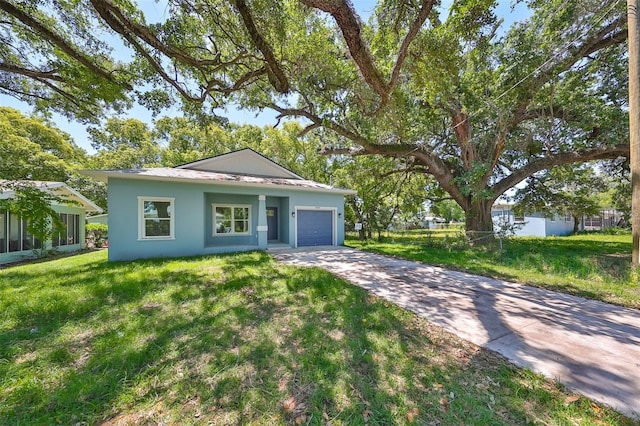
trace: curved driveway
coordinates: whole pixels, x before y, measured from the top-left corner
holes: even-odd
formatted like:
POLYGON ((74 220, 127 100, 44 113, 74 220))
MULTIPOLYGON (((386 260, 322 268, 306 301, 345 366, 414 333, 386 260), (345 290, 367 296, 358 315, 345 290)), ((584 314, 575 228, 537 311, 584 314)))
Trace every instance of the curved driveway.
POLYGON ((321 267, 402 307, 410 310, 453 333, 482 347, 496 351, 517 365, 529 368, 559 381, 569 388, 595 400, 602 402, 632 417, 640 418, 640 311, 550 291, 374 254, 347 248, 332 248, 293 250, 273 253, 279 261, 292 265, 321 267))

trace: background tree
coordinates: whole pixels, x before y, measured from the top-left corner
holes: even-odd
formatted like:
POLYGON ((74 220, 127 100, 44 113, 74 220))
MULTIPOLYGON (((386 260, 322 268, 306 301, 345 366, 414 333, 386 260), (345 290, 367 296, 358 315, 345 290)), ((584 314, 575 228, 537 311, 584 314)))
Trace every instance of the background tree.
POLYGON ((574 220, 573 232, 578 232, 580 222, 584 216, 592 216, 598 214, 602 207, 599 195, 609 190, 606 186, 607 180, 595 172, 592 165, 588 164, 577 167, 567 165, 544 172, 537 176, 529 178, 525 187, 518 190, 513 198, 515 202, 514 210, 520 215, 537 212, 550 216, 570 214, 574 220))
POLYGON ((617 161, 611 161, 603 163, 603 174, 607 177, 606 181, 609 188, 607 194, 607 207, 612 207, 622 214, 622 219, 619 225, 624 227, 631 226, 631 192, 630 165, 628 159, 621 159, 617 161))
MULTIPOLYGON (((13 108, 0 107, 0 179, 9 180, 32 180, 65 182, 106 210, 106 184, 77 174, 78 170, 89 166, 86 152, 75 144, 68 134, 62 131, 45 119, 36 117, 28 117, 13 108)), ((36 197, 34 205, 38 204, 41 200, 36 197)), ((24 195, 33 194, 29 192, 24 195)))
POLYGON ((231 135, 229 131, 217 123, 210 123, 204 126, 196 121, 183 117, 163 117, 155 121, 152 137, 161 150, 161 165, 171 167, 228 152, 226 146, 231 146, 231 135))
POLYGON ((387 230, 397 217, 402 216, 406 218, 417 217, 423 209, 422 205, 425 201, 424 182, 424 177, 412 173, 398 164, 396 160, 391 158, 370 156, 357 156, 352 158, 348 157, 342 158, 340 164, 333 175, 333 183, 339 186, 347 187, 357 191, 357 195, 346 197, 346 207, 350 210, 356 222, 362 224, 362 228, 359 232, 360 239, 372 238, 374 232, 379 240, 382 236, 382 232, 387 230))
POLYGON ((97 154, 91 157, 89 164, 95 168, 112 169, 132 169, 158 166, 160 158, 158 145, 152 139, 152 134, 147 125, 139 120, 131 118, 122 119, 122 118, 113 117, 108 119, 103 127, 92 127, 88 128, 93 148, 97 150, 97 154))
MULTIPOLYGON (((325 154, 372 155, 401 159, 398 164, 412 164, 411 171, 429 175, 465 210, 467 233, 492 231, 491 206, 500 195, 528 177, 559 165, 628 155, 626 116, 626 17, 623 3, 616 0, 559 0, 527 2, 532 17, 503 32, 492 0, 456 0, 442 20, 434 0, 382 0, 365 24, 347 0, 213 1, 170 1, 162 21, 148 25, 142 12, 129 3, 98 0, 69 4, 61 1, 26 3, 2 0, 3 22, 15 45, 23 43, 34 49, 40 45, 56 46, 64 63, 84 73, 102 75, 104 86, 134 74, 145 83, 134 97, 156 111, 179 97, 184 101, 184 110, 201 118, 212 115, 212 110, 231 101, 253 109, 271 108, 284 117, 305 119, 304 135, 326 129, 338 136, 338 142, 324 149, 325 154), (90 50, 91 35, 106 31, 118 36, 136 55, 136 59, 120 69, 90 50), (59 39, 71 41, 74 49, 67 49, 59 39), (40 28, 46 20, 48 32, 40 28)), ((106 98, 104 91, 92 90, 92 96, 106 98)), ((21 78, 36 78, 22 72, 21 78)), ((121 83, 113 93, 122 93, 121 83)))
POLYGON ((0 179, 15 180, 24 179, 58 181, 66 181, 72 173, 74 168, 80 167, 85 158, 85 152, 74 144, 68 135, 42 119, 25 116, 15 109, 0 106, 0 179))
POLYGON ((431 204, 430 209, 431 213, 436 216, 443 218, 447 223, 462 221, 464 220, 464 212, 461 208, 455 201, 451 200, 441 200, 431 204))

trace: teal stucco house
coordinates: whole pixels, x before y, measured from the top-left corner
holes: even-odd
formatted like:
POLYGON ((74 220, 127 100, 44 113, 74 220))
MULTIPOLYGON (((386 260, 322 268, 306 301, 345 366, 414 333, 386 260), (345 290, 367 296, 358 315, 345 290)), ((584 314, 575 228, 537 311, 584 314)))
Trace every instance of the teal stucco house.
POLYGON ((264 250, 274 247, 293 247, 331 245, 341 245, 344 241, 344 196, 355 192, 304 179, 252 150, 245 149, 171 168, 155 168, 131 170, 105 170, 83 171, 87 175, 108 182, 109 261, 156 257, 170 257, 252 250, 264 250))
MULTIPOLYGON (((87 212, 102 212, 101 208, 64 183, 60 182, 36 181, 24 181, 23 183, 33 186, 43 191, 49 192, 69 202, 54 203, 51 207, 59 216, 65 227, 54 234, 51 241, 41 241, 33 235, 28 232, 27 227, 28 221, 13 212, 0 210, 0 264, 14 262, 35 257, 34 250, 44 249, 48 250, 52 249, 62 252, 68 252, 80 250, 85 248, 85 216, 87 212)), ((0 181, 0 199, 8 199, 13 197, 16 192, 7 185, 8 181, 0 181)))

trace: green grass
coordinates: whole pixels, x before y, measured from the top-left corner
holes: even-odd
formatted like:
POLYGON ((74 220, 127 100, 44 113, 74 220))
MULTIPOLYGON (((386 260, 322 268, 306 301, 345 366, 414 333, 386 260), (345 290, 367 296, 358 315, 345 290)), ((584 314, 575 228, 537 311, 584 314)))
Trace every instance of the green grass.
POLYGON ((429 232, 424 230, 389 234, 381 241, 360 241, 352 236, 345 241, 347 245, 370 251, 409 259, 486 276, 524 283, 629 307, 640 308, 640 283, 630 267, 632 243, 630 234, 617 235, 589 234, 561 237, 534 238, 530 237, 515 237, 504 241, 502 251, 495 249, 472 248, 464 244, 457 244, 456 236, 451 232, 444 230, 429 232))
POLYGON ((106 253, 101 251, 49 261, 0 269, 0 423, 9 425, 92 424, 333 424, 337 425, 440 424, 476 424, 631 425, 632 421, 584 398, 571 398, 559 386, 529 372, 515 368, 496 355, 466 342, 319 269, 301 269, 279 265, 265 253, 112 263, 106 262, 106 253))

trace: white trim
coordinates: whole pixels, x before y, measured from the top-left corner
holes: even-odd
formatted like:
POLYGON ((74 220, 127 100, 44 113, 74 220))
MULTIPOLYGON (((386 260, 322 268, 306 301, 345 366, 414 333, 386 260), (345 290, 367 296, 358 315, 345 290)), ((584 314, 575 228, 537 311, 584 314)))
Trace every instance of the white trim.
POLYGON ((251 220, 252 216, 252 204, 238 204, 216 203, 212 203, 212 237, 237 236, 248 236, 252 235, 252 224, 251 220), (236 228, 235 227, 235 221, 233 209, 236 208, 245 208, 248 210, 247 227, 247 232, 239 232, 217 233, 216 230, 216 207, 227 207, 232 209, 231 216, 232 229, 236 228))
POLYGON ((175 240, 175 197, 140 196, 137 197, 138 203, 138 241, 150 241, 175 240), (146 201, 151 201, 170 202, 171 214, 169 218, 170 228, 170 235, 166 236, 146 236, 145 232, 144 203, 146 201))
POLYGON ((298 247, 297 221, 298 219, 299 210, 324 211, 332 211, 332 245, 337 245, 337 207, 309 206, 300 206, 296 205, 294 208, 295 216, 293 219, 294 225, 293 229, 294 239, 294 247, 298 247))
MULTIPOLYGON (((5 199, 12 198, 15 193, 15 190, 3 188, 3 184, 12 183, 22 183, 26 185, 30 185, 41 190, 45 190, 51 193, 58 193, 62 192, 61 198, 66 198, 81 204, 83 209, 87 212, 103 212, 103 209, 63 182, 37 181, 31 181, 27 180, 15 181, 4 180, 0 179, 0 199, 5 199)), ((62 205, 58 203, 54 203, 52 204, 62 205)))
POLYGON ((258 225, 256 228, 257 231, 260 232, 264 232, 268 231, 268 226, 266 225, 258 225))

